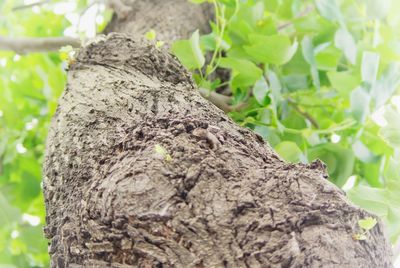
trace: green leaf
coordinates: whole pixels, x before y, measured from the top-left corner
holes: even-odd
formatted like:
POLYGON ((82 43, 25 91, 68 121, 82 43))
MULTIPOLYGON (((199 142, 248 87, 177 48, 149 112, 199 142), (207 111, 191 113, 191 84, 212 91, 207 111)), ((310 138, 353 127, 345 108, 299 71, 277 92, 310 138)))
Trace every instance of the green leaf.
POLYGON ((352 91, 350 98, 351 106, 351 110, 354 117, 356 119, 360 122, 363 123, 368 115, 369 115, 370 110, 369 106, 370 102, 370 96, 362 87, 358 87, 352 91))
POLYGON ((160 41, 160 40, 156 42, 156 48, 158 48, 162 47, 165 43, 164 41, 160 41))
POLYGON ((358 140, 352 145, 352 149, 356 157, 365 163, 371 163, 375 162, 380 159, 375 155, 359 140, 358 140))
POLYGON ((359 224, 360 228, 365 229, 363 230, 368 231, 370 230, 377 224, 377 220, 376 219, 371 217, 368 217, 364 219, 360 219, 358 222, 358 226, 359 224))
POLYGON ((380 130, 380 136, 389 144, 394 147, 399 148, 400 148, 400 113, 388 105, 385 109, 385 111, 384 116, 387 122, 387 125, 380 130))
POLYGON ((352 175, 354 167, 355 159, 354 155, 352 151, 337 144, 329 143, 324 143, 326 144, 321 144, 307 150, 309 162, 318 159, 319 159, 326 163, 328 168, 328 172, 330 177, 334 182, 334 183, 340 187, 344 185, 348 178, 352 175))
POLYGON ((167 161, 171 161, 172 159, 171 155, 169 154, 165 148, 158 144, 155 145, 155 150, 157 154, 163 158, 163 159, 167 161))
POLYGON ((380 55, 376 53, 367 51, 363 53, 361 71, 361 76, 363 81, 368 83, 371 87, 374 84, 377 78, 378 70, 379 69, 380 55))
POLYGON ((297 162, 304 162, 304 156, 302 152, 295 142, 288 141, 284 141, 275 146, 275 151, 285 160, 292 163, 297 162))
POLYGON ((213 33, 209 33, 211 34, 203 35, 200 38, 200 44, 202 49, 206 51, 212 51, 216 49, 216 35, 213 33))
POLYGON ((305 36, 302 41, 301 43, 302 51, 303 56, 305 60, 310 66, 310 71, 314 86, 319 90, 320 88, 320 82, 319 75, 316 63, 316 61, 314 53, 314 48, 313 43, 311 37, 307 36, 305 36))
POLYGON ((356 88, 360 83, 359 78, 358 78, 354 75, 348 72, 336 72, 332 71, 327 73, 328 78, 333 88, 337 90, 340 94, 347 97, 350 91, 356 88))
POLYGON ((338 4, 336 0, 315 0, 315 3, 317 8, 320 15, 327 19, 331 21, 339 21, 339 23, 343 26, 344 24, 342 15, 338 4))
POLYGON ((203 66, 205 62, 205 58, 201 50, 200 45, 199 32, 197 29, 192 35, 190 39, 190 42, 191 48, 195 57, 194 57, 196 62, 199 69, 203 66))
POLYGON ((18 220, 20 216, 20 213, 18 209, 11 206, 8 201, 3 194, 3 193, 0 192, 0 227, 2 227, 8 225, 12 225, 13 221, 14 222, 18 220))
POLYGON ((253 30, 249 22, 245 20, 241 19, 233 20, 230 24, 231 29, 229 32, 229 36, 232 41, 233 45, 240 45, 240 46, 247 42, 248 42, 248 35, 253 32, 253 30))
POLYGON ((279 104, 282 98, 281 92, 282 90, 282 86, 280 81, 277 75, 274 71, 268 71, 267 75, 269 83, 270 83, 270 87, 272 95, 272 98, 275 103, 275 105, 277 105, 279 104))
POLYGON ((353 236, 352 236, 354 240, 358 240, 360 241, 367 240, 367 236, 364 234, 356 233, 358 234, 353 234, 353 236))
POLYGON ((349 31, 347 29, 341 28, 336 32, 335 37, 335 46, 343 51, 344 54, 349 62, 354 65, 356 62, 357 52, 357 48, 356 43, 353 37, 349 31))
POLYGON ((173 54, 178 57, 182 64, 189 70, 201 69, 205 62, 205 58, 200 48, 199 36, 199 32, 198 30, 194 32, 189 40, 183 40, 177 41, 173 44, 171 49, 173 54))
POLYGON ((372 187, 382 187, 382 178, 381 174, 382 170, 382 158, 379 156, 375 156, 374 155, 375 159, 369 163, 365 162, 360 159, 362 162, 358 163, 358 172, 363 178, 362 182, 364 180, 372 187))
POLYGON ((296 52, 298 46, 298 42, 296 40, 292 45, 288 36, 280 35, 275 35, 269 36, 254 34, 249 34, 249 40, 251 45, 244 47, 245 51, 257 62, 277 64, 278 65, 282 65, 288 62, 293 57, 296 52))
POLYGON ((261 77, 255 84, 253 88, 253 93, 255 98, 260 105, 263 106, 267 104, 266 101, 269 89, 267 82, 266 82, 264 77, 261 77))
MULTIPOLYGON (((388 213, 386 218, 386 222, 389 235, 390 235, 391 241, 393 244, 397 242, 397 240, 400 235, 400 231, 399 227, 400 223, 400 213, 399 204, 391 204, 388 208, 388 213)), ((400 191, 393 193, 399 195, 400 191)))
POLYGON ((220 67, 232 69, 233 71, 233 77, 234 77, 233 81, 234 87, 245 87, 254 85, 255 82, 261 78, 262 74, 262 70, 256 66, 253 62, 245 59, 238 59, 230 57, 225 58, 221 58, 219 65, 220 67))
POLYGON ((371 95, 374 101, 376 109, 378 109, 381 107, 392 97, 396 90, 400 85, 400 62, 391 62, 388 66, 375 84, 372 89, 371 95))
POLYGON ((261 20, 264 16, 264 3, 261 1, 257 1, 251 8, 251 19, 253 22, 255 24, 261 20))
POLYGON ((388 210, 388 202, 387 197, 388 195, 386 189, 373 188, 368 186, 362 185, 358 185, 347 192, 350 199, 357 205, 362 207, 368 211, 375 214, 380 217, 387 216, 388 210))
MULTIPOLYGON (((306 75, 298 74, 294 74, 290 75, 287 75, 282 78, 283 82, 284 85, 285 83, 285 87, 290 91, 297 91, 301 90, 306 89, 309 87, 309 83, 308 78, 306 75)), ((317 73, 319 72, 315 69, 317 73)))
POLYGON ((337 68, 338 63, 341 56, 341 52, 339 50, 332 46, 328 43, 319 46, 315 48, 316 53, 315 54, 316 67, 320 70, 336 70, 337 68))
MULTIPOLYGON (((219 41, 220 37, 214 33, 209 33, 211 34, 203 35, 200 38, 200 45, 203 51, 212 51, 216 49, 217 41, 218 39, 219 41)), ((225 50, 229 50, 230 49, 230 45, 223 39, 221 39, 220 47, 225 50)))
POLYGON ((311 65, 315 65, 314 47, 312 41, 311 37, 307 36, 305 36, 302 41, 301 43, 303 56, 307 63, 311 65))
POLYGON ((152 29, 147 32, 145 34, 146 39, 150 40, 154 40, 156 38, 156 34, 155 30, 152 29))
POLYGON ((378 0, 380 1, 372 0, 365 0, 365 2, 367 9, 367 14, 370 18, 375 19, 382 19, 386 17, 390 10, 390 9, 392 2, 391 0, 378 0))
POLYGON ((281 142, 281 140, 280 138, 277 130, 271 127, 263 126, 256 126, 254 130, 254 131, 260 135, 266 140, 267 140, 270 145, 274 147, 279 143, 281 142))
POLYGON ((68 46, 64 46, 59 49, 60 55, 61 60, 63 60, 65 61, 73 57, 75 53, 74 48, 70 45, 66 45, 68 46))
POLYGON ((394 157, 391 157, 389 160, 384 174, 387 181, 392 181, 399 182, 400 180, 400 171, 399 167, 400 165, 400 161, 394 157))

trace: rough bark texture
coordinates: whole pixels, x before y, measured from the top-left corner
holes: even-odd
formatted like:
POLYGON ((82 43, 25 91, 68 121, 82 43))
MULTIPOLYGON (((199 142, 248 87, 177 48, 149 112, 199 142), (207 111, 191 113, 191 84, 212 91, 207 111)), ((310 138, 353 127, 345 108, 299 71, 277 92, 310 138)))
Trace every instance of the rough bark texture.
POLYGON ((203 32, 209 28, 208 22, 213 13, 210 5, 195 5, 186 0, 126 0, 127 4, 132 8, 132 12, 127 17, 120 19, 114 13, 112 20, 105 29, 104 33, 117 32, 141 36, 152 29, 156 31, 157 35, 157 39, 170 43, 176 40, 189 37, 196 28, 203 32))
POLYGON ((44 189, 47 211, 47 226, 45 231, 51 242, 49 249, 53 267, 349 267, 390 267, 390 247, 386 240, 380 223, 369 232, 367 241, 353 241, 352 235, 359 232, 357 221, 370 215, 349 203, 343 193, 328 181, 324 165, 318 161, 308 165, 294 165, 283 162, 259 136, 236 125, 226 115, 200 96, 189 75, 177 61, 165 51, 139 39, 122 34, 113 34, 82 49, 68 74, 68 82, 50 129, 44 169, 44 189), (171 157, 156 152, 156 145, 163 147, 171 157))

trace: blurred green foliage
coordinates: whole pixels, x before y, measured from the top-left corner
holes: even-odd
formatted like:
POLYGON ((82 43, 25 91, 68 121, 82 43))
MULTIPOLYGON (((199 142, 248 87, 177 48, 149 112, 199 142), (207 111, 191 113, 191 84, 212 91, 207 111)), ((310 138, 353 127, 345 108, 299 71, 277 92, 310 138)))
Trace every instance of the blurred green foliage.
POLYGON ((178 41, 171 49, 187 68, 191 70, 198 85, 209 90, 232 95, 232 105, 240 104, 243 109, 229 114, 237 122, 256 131, 266 139, 286 161, 306 163, 318 158, 327 163, 330 180, 347 191, 348 195, 354 203, 380 216, 386 223, 392 243, 397 243, 400 233, 400 172, 399 168, 400 154, 400 16, 400 2, 393 0, 224 0, 189 0, 195 3, 209 2, 214 5, 216 19, 211 25, 212 33, 197 37, 197 31, 191 39, 178 41), (214 73, 227 68, 232 75, 221 81, 214 73), (204 62, 205 55, 209 55, 210 60, 204 62))
MULTIPOLYGON (((45 141, 50 120, 55 111, 58 99, 64 87, 66 80, 65 64, 61 59, 59 53, 40 54, 36 53, 21 55, 12 52, 0 51, 0 267, 48 267, 49 258, 47 251, 47 242, 43 235, 43 226, 45 222, 45 211, 43 198, 41 190, 41 173, 45 141)), ((0 1, 0 36, 17 37, 30 37, 63 36, 67 28, 72 32, 76 28, 76 35, 82 37, 86 35, 86 29, 79 26, 79 22, 96 3, 84 0, 76 1, 52 1, 45 4, 14 10, 15 7, 23 6, 30 2, 14 0, 0 1)), ((104 26, 106 22, 104 9, 97 8, 97 15, 104 18, 91 19, 93 24, 89 26, 98 30, 104 26)))

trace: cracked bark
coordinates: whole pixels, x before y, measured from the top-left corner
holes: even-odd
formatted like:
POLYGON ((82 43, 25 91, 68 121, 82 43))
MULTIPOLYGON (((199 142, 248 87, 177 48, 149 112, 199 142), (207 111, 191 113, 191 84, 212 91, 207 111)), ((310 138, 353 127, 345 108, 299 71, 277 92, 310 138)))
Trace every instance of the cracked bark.
MULTIPOLYGON (((45 232, 51 243, 49 249, 52 267, 350 267, 391 267, 390 247, 384 236, 381 222, 372 229, 366 241, 354 241, 351 236, 358 232, 357 221, 370 215, 351 204, 342 192, 328 181, 324 165, 319 161, 306 165, 284 163, 258 135, 233 123, 225 114, 200 96, 189 75, 174 57, 164 50, 130 35, 115 33, 80 50, 68 73, 68 82, 50 127, 44 167, 44 190, 47 212, 45 232), (172 156, 169 161, 156 153, 154 145, 161 145, 172 156)), ((183 0, 135 1, 126 20, 113 19, 107 31, 139 34, 154 27, 166 41, 188 36, 193 30, 206 23, 207 17, 203 11, 183 0)))

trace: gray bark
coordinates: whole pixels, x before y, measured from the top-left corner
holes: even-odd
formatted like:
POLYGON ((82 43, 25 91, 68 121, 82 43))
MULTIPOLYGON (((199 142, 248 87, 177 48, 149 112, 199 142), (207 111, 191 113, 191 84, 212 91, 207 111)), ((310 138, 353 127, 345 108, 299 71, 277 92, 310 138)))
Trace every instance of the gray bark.
MULTIPOLYGON (((201 97, 188 72, 166 51, 130 35, 114 33, 81 49, 68 74, 68 82, 49 130, 44 168, 44 192, 47 212, 45 232, 51 243, 49 249, 53 267, 350 267, 391 267, 390 246, 386 240, 381 222, 369 232, 365 241, 353 241, 352 236, 359 231, 357 221, 370 215, 351 204, 342 192, 328 181, 324 165, 319 161, 306 165, 284 163, 258 135, 235 124, 220 110, 201 97), (163 147, 169 156, 157 153, 155 146, 163 147)), ((107 30, 138 34, 153 28, 162 33, 164 41, 187 36, 201 25, 206 25, 207 17, 203 11, 183 0, 135 1, 133 13, 122 21, 115 19, 107 30)))

